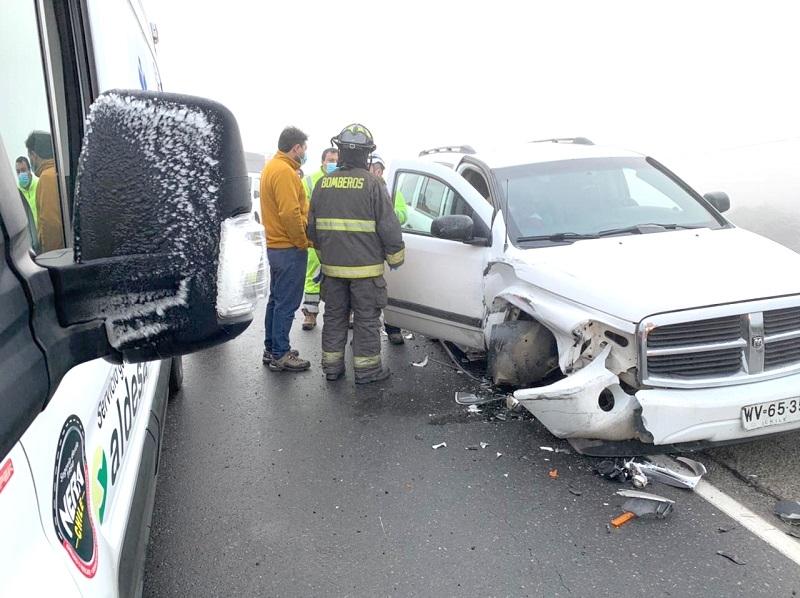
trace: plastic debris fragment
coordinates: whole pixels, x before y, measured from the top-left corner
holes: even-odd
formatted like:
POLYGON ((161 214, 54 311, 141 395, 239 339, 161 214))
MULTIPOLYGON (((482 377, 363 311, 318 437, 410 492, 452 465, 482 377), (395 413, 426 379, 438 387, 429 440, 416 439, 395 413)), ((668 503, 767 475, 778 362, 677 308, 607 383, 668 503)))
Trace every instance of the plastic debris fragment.
POLYGON ((745 565, 746 563, 739 558, 734 554, 728 553, 718 549, 717 554, 726 558, 738 565, 745 565))
POLYGON ((793 500, 782 500, 777 502, 773 508, 773 513, 781 518, 785 522, 795 525, 800 525, 800 502, 793 500))
POLYGON ((484 442, 480 442, 480 447, 484 449, 489 446, 489 443, 484 442))
POLYGON ((447 445, 446 442, 443 442, 438 444, 432 445, 433 450, 434 449, 437 449, 448 446, 447 445))
POLYGON ((685 464, 694 472, 695 476, 689 476, 652 463, 634 463, 638 470, 649 478, 674 487, 686 489, 694 489, 702 477, 707 471, 704 465, 697 461, 684 457, 677 457, 677 460, 685 464))
POLYGON ((424 356, 426 357, 422 360, 418 362, 414 362, 410 363, 414 366, 419 367, 424 367, 427 365, 428 361, 428 356, 424 356))
POLYGON ((554 452, 554 450, 552 447, 544 446, 539 446, 540 450, 548 451, 550 452, 554 452))
POLYGON ((675 501, 662 496, 650 493, 635 490, 621 489, 615 493, 618 495, 629 498, 640 498, 654 501, 674 504, 675 501))
POLYGON ((496 459, 500 458, 503 454, 504 453, 498 452, 496 454, 496 459))
POLYGON ((504 399, 502 397, 480 397, 473 393, 463 392, 455 392, 455 402, 461 405, 481 405, 496 402, 504 399))
POLYGON ((414 339, 414 337, 413 333, 407 333, 403 334, 403 336, 406 340, 410 340, 414 339))
POLYGON ((569 492, 574 495, 576 496, 580 496, 582 495, 582 491, 571 488, 568 488, 569 492))
POLYGON ((558 470, 553 470, 549 472, 549 477, 554 479, 558 477, 558 470))
POLYGON ((653 517, 659 519, 665 519, 673 510, 674 501, 670 499, 657 495, 633 490, 618 490, 616 494, 629 498, 622 506, 624 513, 620 516, 612 520, 611 524, 615 527, 619 527, 635 517, 653 517))
POLYGON ((624 482, 630 480, 630 472, 628 468, 621 466, 614 461, 609 459, 601 461, 594 470, 602 477, 606 479, 620 482, 624 482))
POLYGON ((480 413, 481 411, 479 407, 477 405, 473 404, 468 406, 468 412, 473 413, 480 413))

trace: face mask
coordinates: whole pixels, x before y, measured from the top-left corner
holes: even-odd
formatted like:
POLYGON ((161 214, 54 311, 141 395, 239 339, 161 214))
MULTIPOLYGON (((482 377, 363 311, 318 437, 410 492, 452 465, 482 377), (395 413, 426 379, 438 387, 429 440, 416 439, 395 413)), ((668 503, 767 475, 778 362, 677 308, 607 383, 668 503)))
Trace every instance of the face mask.
POLYGON ((18 176, 19 184, 24 187, 27 187, 31 180, 30 175, 29 173, 19 173, 18 176))
POLYGON ((307 161, 307 154, 304 154, 301 159, 300 162, 301 165, 304 165, 307 161))
POLYGON ((338 167, 336 163, 326 163, 326 171, 329 173, 336 171, 338 167))

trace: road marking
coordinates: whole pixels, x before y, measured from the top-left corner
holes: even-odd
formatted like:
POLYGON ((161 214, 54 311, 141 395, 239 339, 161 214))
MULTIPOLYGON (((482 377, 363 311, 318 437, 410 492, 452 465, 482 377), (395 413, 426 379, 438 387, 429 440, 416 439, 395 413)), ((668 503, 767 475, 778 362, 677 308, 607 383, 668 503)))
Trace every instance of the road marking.
MULTIPOLYGON (((694 492, 747 529, 795 563, 800 565, 800 543, 728 495, 703 479, 695 487, 694 492)), ((670 460, 682 467, 679 463, 665 456, 659 456, 658 459, 663 461, 670 460)))

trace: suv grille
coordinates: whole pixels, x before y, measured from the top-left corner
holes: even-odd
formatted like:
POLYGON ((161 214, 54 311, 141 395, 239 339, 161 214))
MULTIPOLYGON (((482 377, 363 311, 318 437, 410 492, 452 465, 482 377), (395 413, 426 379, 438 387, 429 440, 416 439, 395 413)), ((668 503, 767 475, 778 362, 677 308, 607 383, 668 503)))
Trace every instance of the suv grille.
POLYGON ((739 383, 783 375, 800 369, 800 304, 783 307, 787 302, 800 303, 800 297, 789 300, 764 301, 713 309, 717 314, 721 311, 727 312, 724 316, 704 318, 712 309, 655 316, 642 323, 639 328, 641 376, 643 384, 655 386, 689 387, 739 383))

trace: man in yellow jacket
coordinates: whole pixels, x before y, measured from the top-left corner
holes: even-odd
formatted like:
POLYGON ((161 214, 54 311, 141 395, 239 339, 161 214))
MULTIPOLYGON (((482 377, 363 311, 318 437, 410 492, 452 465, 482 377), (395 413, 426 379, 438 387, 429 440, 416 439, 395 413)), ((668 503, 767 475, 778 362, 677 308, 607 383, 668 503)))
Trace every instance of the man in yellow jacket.
POLYGON ((297 372, 309 369, 310 361, 300 358, 298 352, 290 348, 290 333, 294 315, 302 302, 309 244, 306 232, 308 216, 308 203, 302 181, 296 172, 306 160, 307 135, 295 127, 286 127, 279 136, 278 151, 263 169, 260 184, 260 197, 262 220, 266 232, 267 244, 267 254, 270 270, 270 286, 265 321, 265 337, 262 361, 271 371, 286 371, 297 372))
POLYGON ((44 131, 33 131, 28 137, 25 142, 28 153, 28 157, 38 179, 36 194, 36 207, 38 236, 42 253, 65 247, 63 224, 51 133, 44 131))
MULTIPOLYGON (((308 259, 304 291, 303 311, 305 318, 302 325, 302 330, 312 330, 316 325, 319 312, 320 296, 320 283, 321 277, 320 262, 315 249, 310 247, 308 251, 308 259)), ((339 153, 337 148, 328 148, 323 151, 320 169, 309 175, 303 177, 303 184, 310 204, 314 187, 322 176, 336 170, 339 153)))

